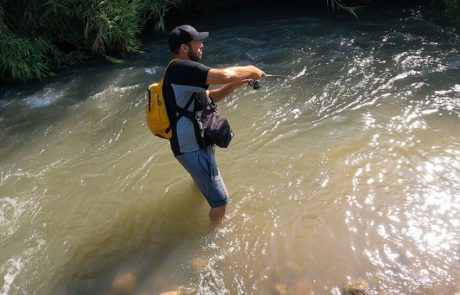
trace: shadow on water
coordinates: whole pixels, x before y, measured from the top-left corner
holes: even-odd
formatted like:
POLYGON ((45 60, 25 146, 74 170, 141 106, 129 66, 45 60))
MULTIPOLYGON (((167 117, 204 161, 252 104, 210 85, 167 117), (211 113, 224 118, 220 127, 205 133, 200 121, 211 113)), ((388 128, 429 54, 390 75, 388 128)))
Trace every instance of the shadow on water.
POLYGON ((57 270, 52 281, 56 282, 50 294, 103 294, 134 293, 134 291, 165 291, 177 288, 186 275, 183 271, 188 261, 177 261, 176 257, 188 252, 205 236, 213 232, 214 228, 207 217, 206 213, 208 209, 199 191, 189 178, 186 178, 160 198, 154 197, 149 201, 133 204, 116 214, 113 220, 109 220, 103 225, 98 225, 88 231, 85 236, 80 238, 78 244, 70 249, 72 259, 57 270))

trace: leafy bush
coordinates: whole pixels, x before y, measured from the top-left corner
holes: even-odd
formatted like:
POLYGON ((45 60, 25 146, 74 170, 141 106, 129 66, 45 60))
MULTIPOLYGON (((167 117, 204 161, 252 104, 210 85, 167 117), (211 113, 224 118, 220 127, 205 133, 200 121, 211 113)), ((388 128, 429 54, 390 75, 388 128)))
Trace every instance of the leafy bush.
POLYGON ((63 64, 70 64, 82 60, 84 56, 73 53, 65 54, 50 42, 41 38, 31 39, 18 37, 3 29, 0 29, 0 52, 2 52, 0 59, 0 72, 2 80, 6 80, 17 79, 22 80, 41 79, 53 75, 53 69, 59 67, 63 64))
POLYGON ((435 2, 441 17, 448 21, 451 24, 460 29, 460 0, 441 0, 437 1, 433 1, 435 2))
POLYGON ((164 16, 172 1, 166 0, 84 0, 80 1, 70 0, 0 0, 0 79, 5 80, 22 80, 41 79, 52 75, 54 70, 62 65, 80 61, 84 56, 96 55, 103 56, 112 61, 118 61, 111 56, 123 55, 140 51, 141 45, 139 36, 147 20, 154 20, 156 29, 164 29, 164 16))

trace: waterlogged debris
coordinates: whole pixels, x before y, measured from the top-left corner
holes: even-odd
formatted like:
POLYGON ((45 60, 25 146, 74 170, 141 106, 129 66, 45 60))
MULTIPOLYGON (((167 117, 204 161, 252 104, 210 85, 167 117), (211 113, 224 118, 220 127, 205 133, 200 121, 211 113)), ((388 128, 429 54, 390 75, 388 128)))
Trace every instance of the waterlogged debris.
POLYGON ((343 291, 344 295, 369 295, 369 287, 367 281, 363 279, 357 279, 349 282, 343 289, 343 291))
POLYGON ((134 274, 127 272, 129 273, 123 273, 116 276, 112 282, 112 291, 113 291, 118 294, 130 294, 134 289, 136 285, 137 281, 136 276, 135 278, 134 274))

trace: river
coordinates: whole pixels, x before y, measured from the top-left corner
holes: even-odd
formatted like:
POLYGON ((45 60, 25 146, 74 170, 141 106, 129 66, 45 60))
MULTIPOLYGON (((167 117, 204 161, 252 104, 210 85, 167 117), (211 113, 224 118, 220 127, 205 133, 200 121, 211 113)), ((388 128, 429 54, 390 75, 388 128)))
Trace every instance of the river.
POLYGON ((209 224, 208 206, 195 184, 173 157, 167 142, 150 135, 144 121, 145 90, 148 84, 159 79, 169 58, 165 34, 146 44, 143 54, 128 57, 122 65, 110 65, 95 61, 64 70, 56 77, 40 82, 1 88, 0 108, 0 294, 156 294, 177 289, 189 294, 338 294, 347 283, 362 279, 371 294, 460 294, 460 37, 455 31, 426 20, 418 8, 363 13, 358 20, 324 14, 297 13, 287 16, 274 13, 246 21, 242 18, 201 20, 196 27, 211 33, 205 44, 203 63, 215 67, 255 64, 268 73, 290 76, 286 78, 262 78, 261 89, 241 88, 219 106, 236 134, 229 148, 217 150, 216 157, 231 197, 225 222, 216 228, 209 224))

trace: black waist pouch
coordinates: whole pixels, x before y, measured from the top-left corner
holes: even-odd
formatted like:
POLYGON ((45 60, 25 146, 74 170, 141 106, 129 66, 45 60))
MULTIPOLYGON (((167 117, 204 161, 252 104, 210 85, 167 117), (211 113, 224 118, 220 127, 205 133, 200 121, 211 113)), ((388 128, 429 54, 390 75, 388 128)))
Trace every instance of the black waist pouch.
POLYGON ((201 123, 203 138, 206 145, 216 145, 222 148, 227 148, 229 145, 233 137, 233 133, 228 122, 226 118, 222 116, 216 106, 210 104, 205 108, 204 108, 201 114, 201 123))

